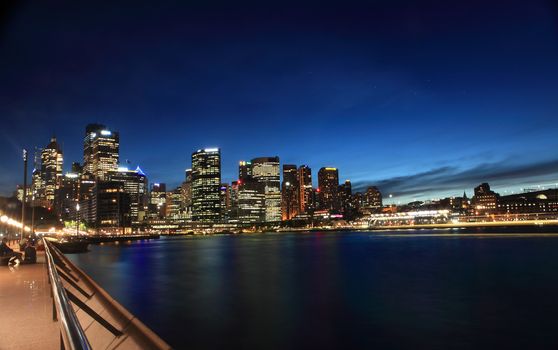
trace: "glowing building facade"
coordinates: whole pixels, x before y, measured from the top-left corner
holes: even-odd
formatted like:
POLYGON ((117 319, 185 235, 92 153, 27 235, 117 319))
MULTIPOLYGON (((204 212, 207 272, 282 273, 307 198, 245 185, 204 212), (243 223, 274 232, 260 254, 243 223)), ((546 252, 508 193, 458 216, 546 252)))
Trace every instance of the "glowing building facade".
POLYGON ((198 150, 192 154, 192 221, 197 222, 218 223, 221 217, 221 201, 220 197, 221 179, 221 161, 220 150, 217 148, 208 148, 198 150))
POLYGON ((117 171, 119 162, 119 133, 117 132, 108 130, 105 125, 99 124, 89 124, 86 128, 84 140, 84 147, 83 164, 84 172, 92 174, 95 178, 105 180, 109 171, 117 171))
POLYGON ((279 157, 262 157, 258 158, 252 159, 252 178, 256 181, 264 185, 265 203, 265 209, 266 213, 265 218, 265 222, 276 222, 281 221, 281 201, 280 178, 280 172, 279 157))

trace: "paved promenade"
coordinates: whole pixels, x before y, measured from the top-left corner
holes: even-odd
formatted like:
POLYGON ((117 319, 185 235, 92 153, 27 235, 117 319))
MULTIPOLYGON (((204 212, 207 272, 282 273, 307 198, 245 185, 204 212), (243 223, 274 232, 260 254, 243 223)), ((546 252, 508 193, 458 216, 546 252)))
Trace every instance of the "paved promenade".
POLYGON ((60 349, 60 336, 59 325, 52 318, 52 299, 50 295, 50 287, 46 271, 44 252, 38 252, 38 263, 31 265, 21 265, 14 267, 0 266, 0 350, 51 349, 60 349))

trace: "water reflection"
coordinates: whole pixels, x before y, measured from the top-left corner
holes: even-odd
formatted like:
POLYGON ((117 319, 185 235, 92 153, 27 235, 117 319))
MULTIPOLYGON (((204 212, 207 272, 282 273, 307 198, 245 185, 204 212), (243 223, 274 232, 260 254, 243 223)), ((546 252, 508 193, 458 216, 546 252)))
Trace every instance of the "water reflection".
POLYGON ((176 348, 205 349, 231 348, 258 349, 300 349, 373 348, 390 349, 415 347, 428 348, 554 348, 558 343, 556 332, 558 304, 554 296, 558 291, 558 259, 553 258, 558 248, 558 237, 509 237, 505 239, 437 236, 413 236, 397 237, 366 233, 313 233, 309 234, 274 234, 239 236, 163 238, 159 240, 133 242, 127 245, 91 246, 91 253, 70 256, 116 298, 176 348))

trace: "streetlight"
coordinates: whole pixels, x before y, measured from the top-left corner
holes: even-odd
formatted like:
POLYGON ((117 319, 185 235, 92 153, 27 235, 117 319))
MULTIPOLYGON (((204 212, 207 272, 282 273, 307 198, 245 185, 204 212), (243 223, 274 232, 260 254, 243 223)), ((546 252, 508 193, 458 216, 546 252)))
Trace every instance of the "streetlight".
POLYGON ((76 205, 76 236, 79 236, 79 214, 80 206, 78 202, 76 205))
POLYGON ((27 193, 27 171, 28 157, 28 153, 27 149, 23 149, 23 161, 24 165, 23 178, 23 184, 22 203, 21 220, 22 224, 21 231, 21 237, 23 240, 25 229, 24 231, 25 221, 25 208, 27 193))

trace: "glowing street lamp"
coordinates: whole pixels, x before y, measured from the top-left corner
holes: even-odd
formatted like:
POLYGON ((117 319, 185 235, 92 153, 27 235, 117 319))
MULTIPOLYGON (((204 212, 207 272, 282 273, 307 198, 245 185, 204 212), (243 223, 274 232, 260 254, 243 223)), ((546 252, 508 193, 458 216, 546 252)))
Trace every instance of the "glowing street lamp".
POLYGON ((78 202, 76 205, 76 236, 79 236, 79 214, 80 206, 78 202))

